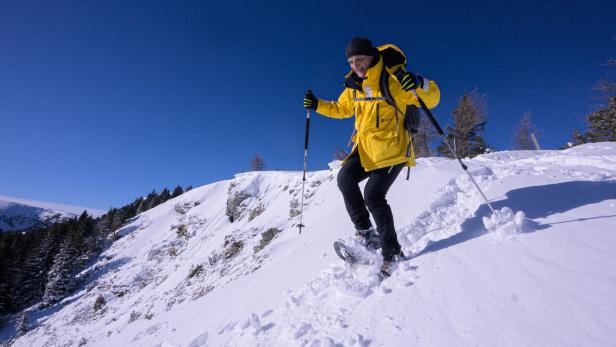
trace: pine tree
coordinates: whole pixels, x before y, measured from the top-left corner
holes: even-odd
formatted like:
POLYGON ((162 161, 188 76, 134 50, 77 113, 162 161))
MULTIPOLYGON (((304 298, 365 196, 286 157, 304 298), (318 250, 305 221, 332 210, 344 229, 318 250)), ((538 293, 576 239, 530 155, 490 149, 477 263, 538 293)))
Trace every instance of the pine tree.
POLYGON ((107 247, 110 241, 108 238, 110 234, 109 224, 109 220, 107 217, 108 213, 95 220, 96 240, 97 244, 96 248, 99 250, 99 254, 107 247))
POLYGON ((8 272, 12 254, 9 253, 8 248, 8 244, 9 238, 8 234, 0 233, 0 317, 1 317, 8 312, 8 299, 10 294, 9 283, 8 285, 9 279, 8 272))
POLYGON ((48 274, 48 279, 42 301, 42 306, 47 307, 61 300, 73 290, 76 284, 75 278, 75 274, 82 264, 79 258, 79 250, 83 239, 83 235, 78 228, 77 220, 73 220, 68 226, 68 230, 64 241, 58 253, 54 258, 53 264, 48 274))
POLYGON ((608 103, 607 107, 601 109, 587 116, 587 121, 588 123, 586 137, 589 142, 616 141, 616 95, 608 98, 608 103))
POLYGON ((535 134, 536 137, 539 133, 536 128, 531 121, 531 116, 530 112, 526 111, 517 126, 514 133, 513 138, 513 149, 520 150, 531 150, 535 149, 535 147, 530 134, 535 134))
POLYGON ((24 335, 28 332, 27 321, 27 316, 25 311, 20 314, 16 326, 16 333, 17 337, 20 337, 24 335))
POLYGON ((30 237, 27 243, 28 248, 24 250, 23 257, 23 261, 21 265, 15 272, 19 289, 20 297, 19 301, 21 306, 29 306, 40 300, 44 289, 46 273, 45 264, 46 259, 45 254, 50 250, 51 244, 51 235, 38 231, 33 231, 28 233, 30 237))
POLYGON ((146 199, 145 205, 144 203, 145 211, 146 211, 156 206, 160 203, 160 198, 158 194, 157 194, 155 190, 151 190, 153 191, 147 195, 145 201, 146 199))
MULTIPOLYGON (((484 96, 475 89, 469 92, 465 91, 459 101, 457 106, 452 112, 454 123, 454 128, 449 127, 447 139, 460 158, 471 157, 484 153, 488 150, 488 146, 480 134, 484 129, 486 123, 487 111, 487 104, 484 96)), ((454 157, 444 142, 437 149, 438 152, 447 157, 454 157)))
POLYGON ((423 115, 416 134, 412 134, 412 138, 415 156, 417 158, 427 157, 431 156, 430 147, 431 142, 438 138, 438 134, 432 125, 425 118, 423 115))
POLYGON ((136 199, 130 204, 126 205, 125 206, 121 208, 123 215, 126 216, 126 219, 132 218, 138 214, 138 209, 141 203, 142 198, 140 197, 136 199))
POLYGON ((252 171, 263 171, 265 168, 265 164, 263 159, 261 155, 257 154, 254 157, 251 162, 251 167, 252 171))
POLYGON ((172 193, 171 192, 171 197, 174 198, 179 196, 183 194, 184 193, 183 188, 179 185, 177 185, 174 189, 172 193))
POLYGON ((171 194, 169 190, 166 188, 165 188, 161 191, 160 196, 160 202, 161 204, 167 201, 171 198, 171 194))
POLYGON ((28 245, 31 240, 31 233, 23 233, 19 232, 14 234, 14 238, 10 247, 10 253, 12 253, 11 260, 9 267, 9 281, 8 281, 10 290, 8 299, 13 309, 19 308, 25 306, 28 295, 28 293, 21 290, 22 285, 20 282, 24 277, 25 272, 27 271, 24 266, 25 256, 28 250, 28 245))
POLYGON ((138 203, 137 207, 136 212, 137 215, 142 213, 146 211, 147 210, 146 205, 146 199, 142 198, 144 197, 139 197, 141 198, 138 198, 138 203))
POLYGON ((575 146, 582 144, 588 143, 588 140, 585 135, 578 130, 579 129, 574 129, 572 145, 575 146))
POLYGON ((71 261, 76 258, 67 247, 63 247, 60 252, 54 259, 54 263, 48 275, 48 280, 42 300, 42 306, 47 307, 58 302, 73 290, 75 282, 74 279, 72 265, 71 261))
POLYGON ((17 310, 19 298, 18 297, 19 292, 16 290, 17 282, 15 274, 20 265, 20 251, 21 249, 19 240, 24 236, 20 233, 9 233, 1 235, 2 240, 0 258, 0 301, 4 311, 0 311, 0 314, 14 312, 17 310))
MULTIPOLYGON (((1 317, 6 313, 7 313, 6 301, 5 294, 7 290, 7 284, 3 282, 4 278, 0 277, 0 316, 1 317)), ((0 331, 2 327, 2 319, 0 318, 0 331)))
POLYGON ((481 154, 488 153, 492 150, 490 148, 489 146, 481 136, 478 135, 471 138, 472 140, 470 143, 468 157, 473 157, 481 154))
MULTIPOLYGON (((587 127, 585 134, 581 134, 577 129, 573 132, 573 145, 589 142, 616 141, 616 83, 608 77, 606 77, 597 83, 594 88, 602 94, 602 98, 607 103, 603 105, 597 110, 586 117, 587 127)), ((616 67, 616 59, 609 59, 607 66, 612 68, 616 67)))
POLYGON ((120 214, 120 210, 115 208, 110 211, 110 227, 109 232, 112 232, 111 233, 115 231, 121 227, 123 223, 123 220, 120 214))
POLYGON ((43 238, 38 251, 38 257, 41 263, 41 273, 40 271, 41 278, 39 283, 40 287, 39 289, 38 300, 41 300, 47 280, 47 276, 53 264, 55 256, 59 251, 66 228, 66 222, 62 223, 57 223, 41 231, 43 238))
POLYGON ((99 248, 102 243, 100 232, 96 229, 96 220, 85 211, 79 217, 77 225, 78 231, 82 236, 82 246, 79 248, 80 252, 80 256, 84 259, 88 259, 97 255, 103 249, 99 248))

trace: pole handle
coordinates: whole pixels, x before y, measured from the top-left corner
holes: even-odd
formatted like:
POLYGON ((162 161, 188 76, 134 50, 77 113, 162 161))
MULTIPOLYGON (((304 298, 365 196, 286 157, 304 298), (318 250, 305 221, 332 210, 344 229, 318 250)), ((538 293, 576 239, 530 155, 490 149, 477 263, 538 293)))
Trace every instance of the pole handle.
POLYGON ((310 119, 310 109, 308 109, 307 112, 306 120, 305 139, 305 144, 304 149, 306 150, 308 149, 309 137, 310 119))

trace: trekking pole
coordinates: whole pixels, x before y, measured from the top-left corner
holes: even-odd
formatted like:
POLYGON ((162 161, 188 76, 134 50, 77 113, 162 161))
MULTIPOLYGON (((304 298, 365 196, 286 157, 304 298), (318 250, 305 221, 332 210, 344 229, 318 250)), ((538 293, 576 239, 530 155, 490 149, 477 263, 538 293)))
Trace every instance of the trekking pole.
POLYGON ((476 182, 472 175, 468 172, 468 168, 462 161, 458 156, 455 150, 451 146, 444 133, 444 132, 438 123, 436 119, 432 113, 428 108, 424 102, 418 95, 414 89, 413 92, 419 103, 434 127, 442 138, 444 142, 461 166, 477 189, 494 215, 496 212, 479 186, 476 182))
POLYGON ((310 109, 307 109, 306 120, 305 138, 304 155, 304 165, 302 183, 301 210, 300 214, 299 233, 301 234, 303 226, 304 227, 303 223, 303 218, 304 196, 304 191, 306 179, 307 164, 308 158, 308 145, 309 137, 310 115, 310 109))

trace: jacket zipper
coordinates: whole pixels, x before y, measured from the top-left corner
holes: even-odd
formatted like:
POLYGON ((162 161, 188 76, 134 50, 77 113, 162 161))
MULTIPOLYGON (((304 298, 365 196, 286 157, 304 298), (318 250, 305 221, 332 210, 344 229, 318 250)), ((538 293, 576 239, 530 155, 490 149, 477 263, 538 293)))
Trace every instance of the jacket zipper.
POLYGON ((378 129, 380 125, 380 120, 379 109, 379 105, 377 102, 376 107, 376 128, 378 129))

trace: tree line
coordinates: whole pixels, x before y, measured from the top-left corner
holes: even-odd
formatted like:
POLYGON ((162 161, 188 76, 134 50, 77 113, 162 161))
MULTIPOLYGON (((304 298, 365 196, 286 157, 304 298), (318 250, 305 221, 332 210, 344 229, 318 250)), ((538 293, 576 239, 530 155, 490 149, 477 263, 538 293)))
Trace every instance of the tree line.
MULTIPOLYGON (((586 143, 606 141, 616 141, 616 82, 606 76, 604 79, 599 81, 594 87, 601 95, 603 103, 597 110, 586 116, 586 131, 582 131, 575 129, 573 133, 572 140, 568 143, 567 147, 573 146, 586 143)), ((606 65, 612 69, 616 68, 616 59, 609 59, 606 65)))
MULTIPOLYGON (((487 98, 475 89, 470 91, 464 91, 452 113, 453 125, 447 127, 447 139, 460 158, 476 156, 490 151, 490 147, 481 135, 487 123, 487 98)), ((574 129, 570 140, 559 149, 564 149, 589 142, 616 141, 616 83, 608 76, 599 81, 593 88, 601 93, 602 102, 595 111, 585 116, 586 127, 585 131, 574 129)), ((413 138, 416 157, 426 157, 436 154, 451 158, 453 157, 448 148, 442 140, 435 153, 431 152, 429 144, 439 137, 428 120, 424 118, 417 133, 413 138)), ((541 131, 531 122, 531 115, 530 111, 525 111, 514 129, 512 136, 513 150, 525 150, 536 149, 535 140, 541 136, 541 131)), ((616 67, 616 59, 610 59, 606 65, 612 69, 616 67)))
POLYGON ((48 307, 60 301, 77 288, 83 279, 76 276, 96 261, 98 257, 116 238, 115 233, 125 222, 139 214, 159 205, 192 189, 189 185, 185 191, 180 185, 172 191, 166 188, 159 193, 154 190, 146 196, 137 198, 131 203, 119 208, 112 208, 101 217, 95 218, 84 211, 80 216, 43 227, 26 230, 0 233, 0 316, 15 313, 37 303, 41 303, 40 308, 48 307))

